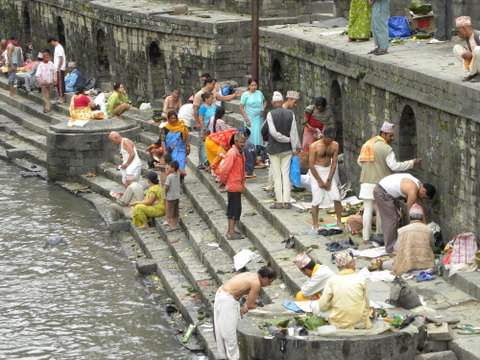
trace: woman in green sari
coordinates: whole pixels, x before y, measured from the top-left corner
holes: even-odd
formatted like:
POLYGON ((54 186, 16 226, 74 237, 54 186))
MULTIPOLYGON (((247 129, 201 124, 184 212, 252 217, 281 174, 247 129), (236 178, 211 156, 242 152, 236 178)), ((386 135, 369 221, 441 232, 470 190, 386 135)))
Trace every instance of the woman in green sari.
POLYGON ((132 218, 134 225, 140 229, 149 228, 148 219, 152 217, 159 217, 165 215, 164 195, 164 191, 155 172, 149 172, 147 175, 147 181, 149 186, 147 190, 143 201, 139 201, 130 203, 133 208, 132 218))
POLYGON ((371 6, 368 0, 351 0, 349 14, 349 18, 348 33, 349 41, 366 41, 370 39, 371 33, 371 6))

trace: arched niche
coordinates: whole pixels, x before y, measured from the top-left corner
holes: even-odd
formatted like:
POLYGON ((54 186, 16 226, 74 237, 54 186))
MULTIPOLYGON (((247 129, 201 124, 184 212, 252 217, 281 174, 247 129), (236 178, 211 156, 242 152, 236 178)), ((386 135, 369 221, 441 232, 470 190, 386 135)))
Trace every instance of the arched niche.
POLYGON ((165 60, 163 54, 158 46, 157 42, 154 41, 149 44, 147 51, 148 55, 148 84, 149 96, 151 101, 165 97, 165 83, 166 69, 165 60))
POLYGON ((99 77, 104 78, 108 78, 110 74, 110 66, 108 54, 108 50, 105 32, 101 29, 97 31, 96 38, 97 63, 99 73, 99 77))
POLYGON ((23 10, 22 9, 23 27, 22 26, 23 34, 23 40, 29 42, 32 40, 32 36, 31 23, 30 14, 27 3, 24 3, 23 10))
POLYGON ((336 131, 336 140, 340 145, 340 152, 343 152, 343 109, 342 92, 339 84, 336 80, 332 82, 330 94, 330 104, 331 110, 333 114, 335 127, 336 131))
POLYGON ((62 19, 59 15, 57 18, 57 34, 59 42, 63 45, 64 48, 66 48, 66 40, 65 27, 62 19))
POLYGON ((401 115, 399 124, 398 137, 398 148, 399 158, 402 160, 406 160, 411 159, 417 157, 417 142, 416 121, 416 117, 414 112, 411 106, 407 105, 403 109, 401 115))

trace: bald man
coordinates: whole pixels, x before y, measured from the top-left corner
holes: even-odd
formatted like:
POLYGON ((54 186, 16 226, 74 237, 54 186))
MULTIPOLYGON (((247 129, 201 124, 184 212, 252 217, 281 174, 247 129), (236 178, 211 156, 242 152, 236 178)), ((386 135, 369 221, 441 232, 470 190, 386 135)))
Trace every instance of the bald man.
POLYGON ((122 157, 122 164, 118 167, 122 174, 122 182, 126 188, 130 183, 139 180, 141 172, 142 163, 137 153, 135 145, 130 139, 122 137, 118 132, 112 131, 108 137, 111 142, 117 145, 120 145, 120 153, 122 157))

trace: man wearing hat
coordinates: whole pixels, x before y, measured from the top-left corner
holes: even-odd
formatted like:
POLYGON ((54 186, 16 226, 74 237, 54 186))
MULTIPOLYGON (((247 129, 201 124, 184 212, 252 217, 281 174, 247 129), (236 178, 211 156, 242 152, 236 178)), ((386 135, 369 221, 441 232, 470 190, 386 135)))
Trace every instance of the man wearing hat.
POLYGON ((355 260, 349 252, 346 251, 335 254, 335 261, 340 273, 331 277, 327 282, 324 291, 317 304, 313 303, 312 308, 314 313, 330 311, 329 320, 330 324, 340 329, 369 328, 372 326, 369 316, 369 302, 365 278, 355 272, 355 260))
POLYGON ((309 278, 303 285, 300 291, 298 291, 295 297, 297 301, 302 301, 317 300, 319 299, 328 279, 334 275, 334 273, 328 266, 316 263, 305 253, 300 253, 294 259, 294 263, 304 275, 308 276, 309 278))
MULTIPOLYGON (((389 122, 385 121, 381 127, 379 135, 373 137, 363 144, 357 161, 361 168, 360 182, 361 184, 359 198, 363 200, 364 211, 363 212, 363 224, 362 237, 365 242, 369 241, 371 229, 374 200, 373 191, 376 185, 382 178, 395 172, 409 170, 422 161, 418 158, 402 162, 397 162, 394 152, 390 144, 394 141, 394 124, 389 122)), ((376 224, 377 234, 382 234, 382 230, 380 217, 376 215, 376 224)), ((374 239, 381 241, 382 236, 378 236, 374 239)))
POLYGON ((459 38, 466 41, 466 46, 455 45, 453 51, 455 56, 462 62, 465 73, 464 81, 476 82, 480 82, 480 31, 473 29, 471 19, 469 16, 460 16, 455 21, 459 38))
POLYGON ((413 204, 409 212, 410 224, 409 224, 398 229, 398 240, 397 242, 398 252, 393 264, 393 271, 395 275, 401 275, 412 270, 423 270, 433 268, 435 264, 435 257, 432 249, 433 241, 433 233, 431 228, 423 222, 424 218, 423 208, 418 204, 413 204))
POLYGON ((294 91, 287 91, 287 102, 282 107, 283 99, 282 93, 274 92, 272 99, 272 104, 275 108, 269 112, 266 118, 265 124, 262 130, 262 135, 266 135, 268 142, 266 149, 270 157, 270 169, 273 177, 276 201, 271 207, 274 209, 287 209, 291 208, 290 198, 291 190, 291 185, 289 177, 291 156, 293 152, 297 152, 300 148, 300 143, 296 123, 295 115, 291 109, 295 107, 300 97, 298 92, 294 91))

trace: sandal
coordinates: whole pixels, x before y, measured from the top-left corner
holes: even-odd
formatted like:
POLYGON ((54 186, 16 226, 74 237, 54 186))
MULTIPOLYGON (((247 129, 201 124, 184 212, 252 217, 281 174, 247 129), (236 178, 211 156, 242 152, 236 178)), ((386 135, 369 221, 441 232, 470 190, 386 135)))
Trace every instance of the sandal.
POLYGON ((227 233, 226 238, 229 240, 236 240, 243 239, 244 237, 243 235, 237 232, 236 232, 232 235, 228 235, 227 233))
POLYGON ((436 276, 432 275, 428 272, 427 271, 423 271, 416 277, 416 281, 418 282, 425 281, 430 281, 436 279, 436 276))
POLYGON ((285 208, 281 205, 283 204, 277 203, 275 203, 271 205, 270 208, 271 209, 283 209, 285 208))

